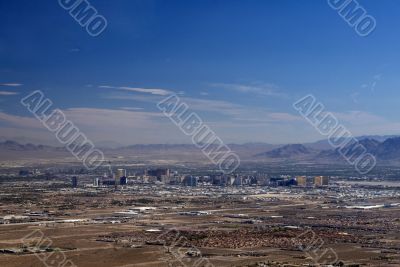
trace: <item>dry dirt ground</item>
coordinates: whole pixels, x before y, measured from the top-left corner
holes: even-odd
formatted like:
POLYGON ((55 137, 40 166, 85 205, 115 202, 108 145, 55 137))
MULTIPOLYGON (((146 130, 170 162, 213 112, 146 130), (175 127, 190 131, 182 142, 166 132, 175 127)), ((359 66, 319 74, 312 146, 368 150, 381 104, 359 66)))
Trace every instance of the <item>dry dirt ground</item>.
MULTIPOLYGON (((253 266, 261 262, 270 263, 270 266, 297 266, 324 262, 325 257, 333 250, 338 259, 348 264, 354 263, 366 266, 400 266, 399 208, 381 209, 360 211, 341 209, 323 199, 314 200, 294 198, 276 199, 272 200, 234 197, 213 199, 185 196, 172 196, 162 199, 150 196, 127 196, 110 192, 100 197, 88 197, 81 194, 74 196, 73 202, 70 195, 49 193, 43 193, 30 204, 29 210, 49 210, 52 215, 46 219, 35 219, 29 222, 4 224, 0 225, 0 249, 11 249, 38 246, 38 237, 31 234, 42 233, 41 239, 51 242, 50 248, 55 250, 40 254, 21 253, 17 254, 0 253, 0 267, 19 267, 56 266, 65 259, 69 260, 77 266, 89 267, 146 266, 213 266, 253 266), (145 197, 155 209, 129 217, 118 217, 115 213, 141 205, 145 197), (188 250, 201 252, 202 257, 190 257, 185 254, 188 250), (181 213, 191 211, 206 211, 210 213, 195 216, 181 213), (85 219, 80 222, 51 222, 67 219, 85 219), (160 232, 148 231, 157 228, 160 232)), ((26 209, 26 204, 10 203, 2 203, 0 210, 0 217, 11 213, 19 214, 26 209)))

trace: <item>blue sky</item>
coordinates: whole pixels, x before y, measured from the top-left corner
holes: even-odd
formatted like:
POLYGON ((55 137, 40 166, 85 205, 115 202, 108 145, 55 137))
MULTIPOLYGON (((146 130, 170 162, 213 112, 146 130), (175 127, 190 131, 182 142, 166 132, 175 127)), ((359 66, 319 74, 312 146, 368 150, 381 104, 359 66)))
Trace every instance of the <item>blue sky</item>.
POLYGON ((18 101, 32 90, 41 90, 84 132, 95 142, 111 141, 123 144, 150 143, 189 143, 191 139, 184 135, 156 108, 156 103, 164 97, 152 88, 176 93, 226 142, 244 143, 249 142, 290 143, 307 142, 324 138, 293 109, 292 103, 307 94, 314 94, 354 135, 373 134, 400 134, 398 102, 399 95, 400 48, 399 18, 400 2, 395 0, 358 1, 377 22, 376 30, 366 37, 360 37, 328 4, 326 0, 242 0, 162 1, 144 0, 88 1, 107 19, 108 27, 99 37, 92 37, 54 0, 33 1, 3 0, 0 5, 0 137, 7 139, 11 138, 41 143, 51 143, 55 140, 18 101))

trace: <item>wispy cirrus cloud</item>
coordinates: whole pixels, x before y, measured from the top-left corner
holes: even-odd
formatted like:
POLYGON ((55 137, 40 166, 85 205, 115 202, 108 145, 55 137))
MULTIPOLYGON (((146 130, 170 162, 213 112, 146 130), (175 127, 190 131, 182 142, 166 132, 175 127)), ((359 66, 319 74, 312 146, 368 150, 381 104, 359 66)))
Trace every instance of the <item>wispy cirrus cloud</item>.
POLYGON ((154 95, 165 96, 172 93, 174 92, 168 90, 162 89, 151 89, 145 88, 127 87, 123 86, 121 87, 115 86, 101 85, 103 86, 99 86, 99 88, 108 89, 114 89, 127 91, 134 92, 149 94, 154 95))
POLYGON ((282 97, 286 95, 280 92, 279 93, 279 89, 277 85, 264 83, 262 84, 254 84, 248 85, 232 83, 213 83, 209 85, 212 87, 219 88, 229 90, 231 90, 242 93, 247 93, 266 96, 274 96, 278 97, 278 96, 282 97))
MULTIPOLYGON (((200 111, 215 112, 228 115, 234 115, 240 113, 246 109, 241 105, 236 104, 229 102, 221 100, 204 99, 188 97, 181 97, 182 102, 184 102, 189 106, 191 110, 200 111)), ((166 96, 146 95, 135 96, 124 93, 113 94, 105 95, 105 98, 110 99, 130 100, 148 103, 154 103, 154 106, 166 96)))
POLYGON ((18 87, 24 85, 20 83, 0 83, 0 86, 7 87, 18 87))
POLYGON ((135 107, 123 107, 119 108, 122 110, 135 111, 142 110, 145 108, 135 107))
MULTIPOLYGON (((68 108, 62 110, 67 119, 71 121, 94 142, 107 140, 116 141, 123 144, 173 142, 178 143, 182 138, 178 129, 160 112, 151 112, 115 109, 95 108, 82 107, 80 108, 68 108)), ((37 134, 43 137, 43 141, 49 138, 48 130, 42 125, 42 123, 32 116, 22 116, 0 112, 0 133, 4 134, 4 129, 14 129, 14 137, 18 134, 22 133, 28 138, 37 134)), ((6 135, 13 137, 10 133, 6 135)))
POLYGON ((135 128, 147 128, 145 129, 154 128, 158 127, 156 121, 162 120, 164 119, 163 115, 157 112, 136 111, 128 110, 109 109, 99 108, 70 108, 63 110, 68 117, 70 119, 76 123, 80 126, 85 127, 97 127, 106 128, 110 127, 115 130, 115 127, 135 128))
POLYGON ((3 112, 0 112, 0 122, 9 124, 9 125, 21 127, 34 128, 39 129, 43 128, 43 125, 36 119, 32 117, 29 117, 14 115, 3 112))
POLYGON ((68 52, 73 53, 78 53, 82 50, 79 48, 72 48, 68 50, 70 51, 68 52))
MULTIPOLYGON (((302 121, 302 117, 283 112, 273 112, 264 108, 250 107, 222 100, 187 97, 181 97, 181 101, 187 104, 192 111, 201 112, 201 114, 206 114, 204 118, 208 118, 214 121, 229 120, 233 123, 244 124, 256 123, 263 124, 263 123, 280 122, 284 123, 287 122, 302 121), (223 118, 218 118, 209 114, 216 114, 223 115, 223 118)), ((112 99, 131 100, 139 102, 151 103, 155 104, 164 98, 160 96, 148 95, 134 96, 123 93, 119 93, 117 94, 110 94, 104 97, 108 99, 112 99)))
MULTIPOLYGON (((145 143, 184 143, 189 142, 170 121, 160 112, 150 112, 142 110, 130 110, 95 108, 83 108, 68 108, 63 110, 67 117, 94 141, 101 141, 106 140, 117 141, 122 144, 145 143)), ((307 123, 299 116, 281 112, 271 112, 267 110, 259 109, 251 110, 227 103, 202 101, 193 103, 199 109, 203 106, 214 108, 223 105, 227 116, 221 120, 214 116, 201 116, 204 121, 223 138, 231 142, 265 141, 274 143, 289 142, 312 141, 321 137, 311 128, 303 126, 307 123), (227 111, 232 108, 232 112, 227 111)), ((400 130, 400 123, 387 120, 377 115, 361 111, 348 111, 350 112, 334 113, 341 123, 351 130, 354 135, 379 134, 398 134, 400 130)), ((34 137, 45 141, 50 138, 47 129, 37 120, 31 116, 23 116, 0 112, 0 133, 11 138, 22 133, 29 137, 34 137)))
POLYGON ((0 91, 0 96, 8 96, 20 94, 18 92, 6 91, 0 91))

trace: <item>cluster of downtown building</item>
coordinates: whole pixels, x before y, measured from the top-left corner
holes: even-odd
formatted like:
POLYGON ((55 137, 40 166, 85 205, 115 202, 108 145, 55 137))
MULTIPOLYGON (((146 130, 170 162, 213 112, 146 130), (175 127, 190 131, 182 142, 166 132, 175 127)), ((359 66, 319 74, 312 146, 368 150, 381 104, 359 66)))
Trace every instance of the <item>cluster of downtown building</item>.
MULTIPOLYGON (((245 175, 241 174, 224 174, 202 175, 197 176, 195 175, 181 174, 176 171, 172 171, 168 168, 148 169, 145 170, 141 173, 128 174, 127 170, 121 168, 114 171, 107 172, 101 177, 95 177, 93 180, 93 187, 112 186, 116 187, 137 184, 179 185, 192 187, 205 186, 278 186, 289 187, 293 186, 306 187, 320 187, 329 185, 329 176, 297 176, 293 177, 289 175, 271 176, 264 174, 245 175)), ((76 175, 71 178, 72 187, 78 187, 78 179, 76 175)))

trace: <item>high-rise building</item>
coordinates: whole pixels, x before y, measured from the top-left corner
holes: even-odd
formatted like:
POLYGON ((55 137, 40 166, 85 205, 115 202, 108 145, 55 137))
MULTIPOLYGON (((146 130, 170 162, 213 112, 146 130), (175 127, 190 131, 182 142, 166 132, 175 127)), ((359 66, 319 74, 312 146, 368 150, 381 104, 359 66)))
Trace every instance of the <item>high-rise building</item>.
POLYGON ((94 185, 96 187, 98 187, 100 184, 100 178, 94 178, 93 186, 94 185))
POLYGON ((307 185, 307 177, 305 176, 298 176, 296 177, 297 185, 300 186, 306 187, 307 185))
POLYGON ((158 180, 165 184, 168 184, 170 181, 170 177, 166 175, 161 175, 160 179, 158 180))
POLYGON ((72 186, 74 188, 76 188, 78 185, 78 180, 76 176, 73 176, 71 180, 72 186))
POLYGON ((126 170, 124 169, 117 169, 116 178, 117 179, 121 178, 122 177, 126 177, 126 170))
POLYGON ((242 186, 243 182, 242 177, 238 175, 238 177, 237 175, 234 179, 233 185, 236 186, 242 186))
POLYGON ((185 177, 183 181, 184 185, 189 186, 196 187, 198 182, 196 177, 189 175, 185 177))
POLYGON ((115 185, 116 185, 121 181, 119 180, 123 177, 126 177, 126 170, 124 169, 117 169, 117 170, 114 176, 115 181, 115 185))
POLYGON ((126 176, 122 176, 121 178, 120 176, 120 185, 126 185, 127 183, 127 177, 126 176))
POLYGON ((235 178, 234 176, 228 176, 227 179, 226 186, 232 186, 234 184, 235 178))
POLYGON ((317 176, 315 177, 314 178, 314 186, 319 187, 324 186, 328 186, 329 184, 329 177, 325 176, 317 176))
POLYGON ((170 176, 170 170, 168 169, 157 169, 153 170, 148 170, 144 173, 148 175, 148 176, 152 176, 157 177, 157 180, 162 182, 163 176, 169 178, 170 176))

